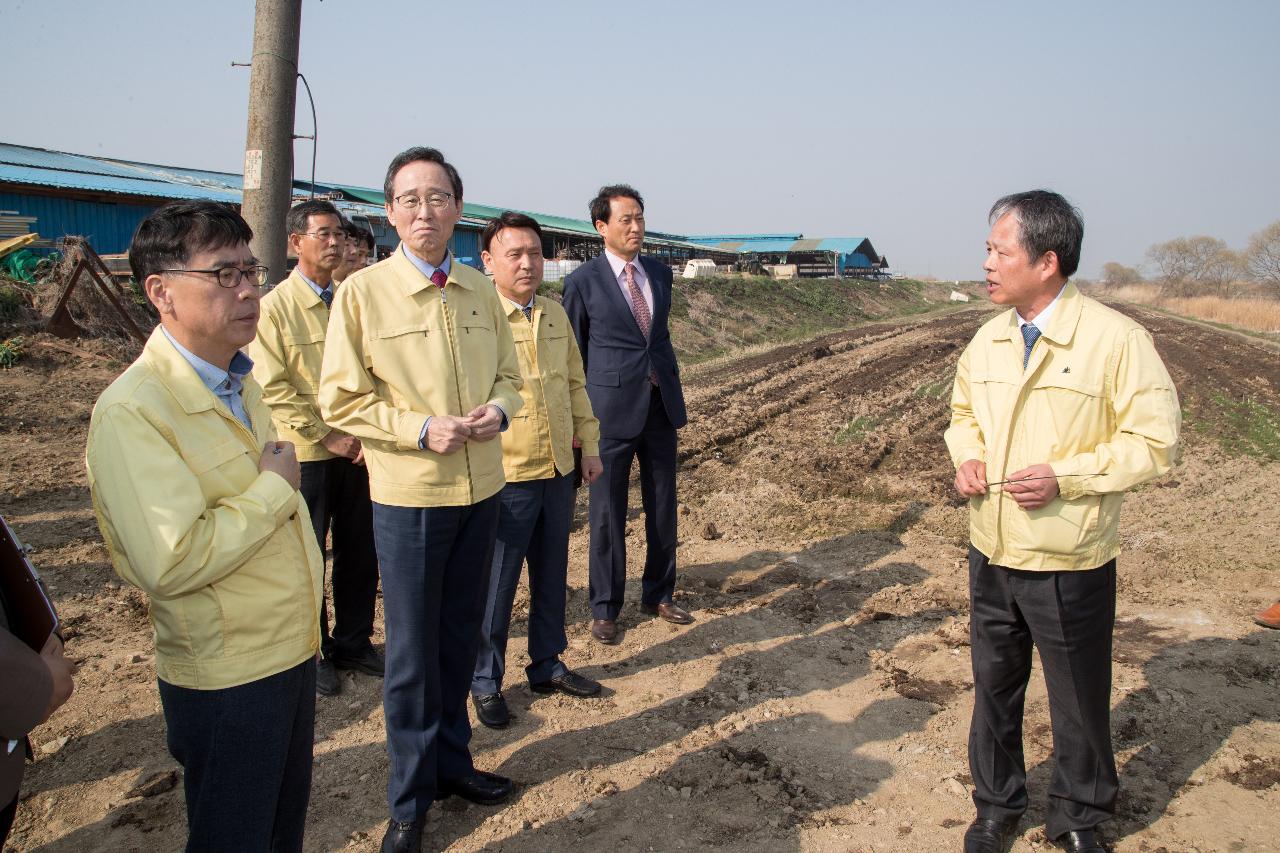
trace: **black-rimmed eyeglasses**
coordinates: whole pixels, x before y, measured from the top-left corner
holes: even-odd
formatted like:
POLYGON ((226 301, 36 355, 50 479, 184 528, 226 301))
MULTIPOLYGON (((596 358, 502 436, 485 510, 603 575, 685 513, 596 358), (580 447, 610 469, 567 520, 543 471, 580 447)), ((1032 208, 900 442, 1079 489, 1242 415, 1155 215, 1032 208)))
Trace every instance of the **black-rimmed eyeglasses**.
POLYGON ((156 273, 185 273, 214 275, 219 286, 229 289, 237 287, 243 279, 253 286, 260 287, 265 285, 268 271, 268 267, 263 265, 255 265, 245 268, 230 266, 213 269, 160 269, 156 273))

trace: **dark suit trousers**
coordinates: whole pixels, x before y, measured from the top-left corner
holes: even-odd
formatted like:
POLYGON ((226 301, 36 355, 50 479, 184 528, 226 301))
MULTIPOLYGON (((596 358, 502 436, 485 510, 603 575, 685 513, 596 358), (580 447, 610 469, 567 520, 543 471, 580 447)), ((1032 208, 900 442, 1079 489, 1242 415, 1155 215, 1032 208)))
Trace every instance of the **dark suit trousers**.
POLYGON ((660 392, 652 385, 649 413, 643 430, 638 436, 628 439, 602 437, 599 444, 604 474, 589 486, 590 507, 589 597, 593 618, 615 620, 622 607, 626 578, 626 553, 625 530, 628 508, 628 491, 632 459, 638 457, 642 501, 645 517, 647 552, 642 578, 642 603, 653 605, 672 600, 676 580, 677 508, 676 474, 677 464, 677 433, 666 414, 660 392))
POLYGON ((500 494, 501 506, 479 652, 470 690, 477 696, 501 691, 505 670, 505 659, 512 608, 522 568, 527 558, 529 568, 530 610, 528 625, 528 646, 531 663, 525 670, 530 683, 545 682, 567 671, 559 656, 566 648, 565 618, 568 542, 575 501, 573 474, 529 481, 508 482, 500 494))
POLYGON ((183 766, 188 828, 187 853, 232 851, 284 853, 301 850, 311 783, 315 708, 315 661, 310 659, 283 672, 235 687, 213 690, 181 688, 159 679, 159 691, 166 721, 169 752, 183 766))
POLYGON ((3 850, 16 815, 19 794, 15 794, 11 802, 3 808, 0 808, 0 850, 3 850))
POLYGON ((326 605, 321 607, 322 652, 325 657, 359 655, 368 645, 372 634, 378 581, 378 565, 372 529, 372 515, 367 470, 344 457, 301 463, 301 492, 307 504, 320 549, 325 550, 327 533, 332 529, 332 593, 334 616, 333 630, 331 635, 326 605))
POLYGON ((469 747, 471 732, 466 702, 478 648, 499 511, 498 494, 470 506, 419 508, 374 504, 374 529, 382 575, 386 637, 386 674, 384 680, 384 711, 389 759, 388 803, 393 821, 412 821, 423 817, 435 798, 438 780, 466 777, 473 769, 469 747))
POLYGON ((1116 588, 1115 561, 1087 571, 1018 571, 994 565, 971 545, 969 555, 971 606, 971 637, 975 701, 969 741, 969 761, 978 816, 1001 820, 1023 814, 1028 804, 1022 733, 1025 690, 1031 673, 1033 644, 1039 652, 1049 699, 1054 754, 1045 832, 1053 840, 1070 831, 1091 828, 1113 816, 1118 784, 1110 732, 1111 657, 1116 588))

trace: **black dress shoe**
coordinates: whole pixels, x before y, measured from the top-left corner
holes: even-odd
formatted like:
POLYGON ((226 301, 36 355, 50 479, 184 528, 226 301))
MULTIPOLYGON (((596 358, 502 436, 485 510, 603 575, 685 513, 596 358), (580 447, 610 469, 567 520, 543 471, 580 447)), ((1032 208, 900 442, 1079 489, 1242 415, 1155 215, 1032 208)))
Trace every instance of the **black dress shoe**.
POLYGON ((1015 833, 1020 818, 1001 820, 979 817, 971 823, 964 836, 964 853, 1004 853, 1015 833))
POLYGON ((503 695, 499 693, 480 695, 472 695, 472 701, 477 717, 481 723, 487 727, 497 729, 505 728, 510 723, 510 714, 503 695))
POLYGON ((358 671, 376 677, 383 677, 385 672, 385 663, 383 657, 370 645, 358 654, 350 655, 336 653, 332 656, 333 664, 337 669, 358 671))
POLYGON ((418 853, 421 849, 421 841, 423 829, 423 821, 399 822, 392 820, 389 824, 381 844, 380 853, 418 853))
POLYGON ((437 782, 437 799, 443 799, 455 794, 474 803, 485 805, 495 805, 506 801, 513 792, 513 784, 509 778, 479 770, 474 770, 469 776, 456 779, 442 779, 437 782))
POLYGON ((317 663, 316 674, 316 691, 319 696, 333 696, 341 693, 341 683, 332 661, 328 658, 323 658, 317 663))
POLYGON ((597 695, 601 690, 600 683, 569 670, 565 672, 547 681, 535 683, 530 682, 530 689, 536 693, 545 694, 560 692, 577 697, 588 697, 597 695))
POLYGON ((594 619, 591 628, 591 633, 594 639, 604 644, 611 645, 616 644, 618 640, 616 623, 614 620, 600 619, 594 619))
POLYGON ((657 616, 671 623, 685 625, 693 623, 694 619, 690 613, 672 602, 662 602, 657 604, 642 604, 642 610, 646 613, 657 616))
POLYGON ((1106 853, 1106 850, 1097 839, 1093 829, 1071 831, 1055 840, 1067 853, 1106 853))

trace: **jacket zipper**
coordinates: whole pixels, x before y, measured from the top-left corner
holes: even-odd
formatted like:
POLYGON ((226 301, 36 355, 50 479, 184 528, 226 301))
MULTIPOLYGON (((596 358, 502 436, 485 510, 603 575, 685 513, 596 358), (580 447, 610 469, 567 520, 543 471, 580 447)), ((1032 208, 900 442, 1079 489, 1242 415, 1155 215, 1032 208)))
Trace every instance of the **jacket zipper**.
MULTIPOLYGON (((450 358, 453 368, 455 387, 455 394, 458 404, 459 417, 464 416, 457 356, 457 337, 453 322, 451 313, 448 308, 447 297, 444 286, 438 288, 441 298, 442 310, 445 316, 445 328, 450 340, 450 358)), ((469 449, 465 443, 462 448, 467 471, 468 502, 470 503, 473 496, 472 483, 472 475, 469 454, 469 449)))

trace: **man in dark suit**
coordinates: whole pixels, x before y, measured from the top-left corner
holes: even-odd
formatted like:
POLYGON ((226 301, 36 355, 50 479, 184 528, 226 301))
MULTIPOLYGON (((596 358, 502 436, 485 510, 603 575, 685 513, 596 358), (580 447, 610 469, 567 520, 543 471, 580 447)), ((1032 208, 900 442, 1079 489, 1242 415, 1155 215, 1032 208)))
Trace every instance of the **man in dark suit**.
POLYGON ((604 186, 590 205, 590 215, 605 244, 605 252, 567 276, 563 303, 582 352, 588 396, 601 426, 600 454, 605 473, 590 485, 590 597, 593 637, 606 645, 618 642, 616 621, 622 605, 626 578, 625 524, 628 506, 628 486, 633 458, 638 458, 648 554, 642 576, 642 609, 676 624, 690 624, 693 617, 672 601, 676 576, 676 432, 687 420, 678 367, 668 330, 672 285, 672 271, 662 263, 639 255, 645 232, 644 207, 640 193, 626 185, 604 186))
POLYGON ((52 634, 39 654, 12 634, 6 609, 9 605, 0 594, 0 683, 5 687, 0 693, 0 849, 4 847, 16 813, 20 785, 30 750, 27 735, 69 699, 73 691, 74 662, 64 657, 61 638, 52 634))

